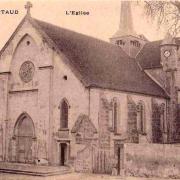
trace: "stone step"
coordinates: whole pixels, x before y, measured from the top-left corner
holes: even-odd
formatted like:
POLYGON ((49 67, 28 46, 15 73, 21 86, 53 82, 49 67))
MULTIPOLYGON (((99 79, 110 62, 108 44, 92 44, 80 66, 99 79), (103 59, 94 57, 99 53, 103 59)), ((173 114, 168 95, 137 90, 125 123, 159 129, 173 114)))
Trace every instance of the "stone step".
POLYGON ((25 164, 21 164, 15 163, 17 164, 11 163, 0 163, 0 172, 3 173, 21 174, 26 175, 43 176, 49 176, 65 174, 70 173, 72 172, 70 168, 69 167, 47 166, 41 166, 25 164))
POLYGON ((46 172, 37 172, 25 171, 21 170, 23 171, 17 170, 15 170, 11 169, 12 170, 7 169, 0 169, 0 172, 3 173, 19 174, 25 175, 40 176, 46 177, 47 176, 59 175, 68 174, 72 172, 67 170, 65 171, 50 172, 44 173, 46 172))

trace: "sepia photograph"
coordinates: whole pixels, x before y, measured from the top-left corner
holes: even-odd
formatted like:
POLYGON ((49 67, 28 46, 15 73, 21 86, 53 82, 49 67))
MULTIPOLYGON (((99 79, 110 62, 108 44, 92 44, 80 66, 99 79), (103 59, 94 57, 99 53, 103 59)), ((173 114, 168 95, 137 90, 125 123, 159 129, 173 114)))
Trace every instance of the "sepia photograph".
POLYGON ((1 0, 0 5, 0 180, 134 180, 169 180, 180 179, 180 68, 180 27, 180 0, 169 0, 165 1, 157 0, 85 0, 1 0))

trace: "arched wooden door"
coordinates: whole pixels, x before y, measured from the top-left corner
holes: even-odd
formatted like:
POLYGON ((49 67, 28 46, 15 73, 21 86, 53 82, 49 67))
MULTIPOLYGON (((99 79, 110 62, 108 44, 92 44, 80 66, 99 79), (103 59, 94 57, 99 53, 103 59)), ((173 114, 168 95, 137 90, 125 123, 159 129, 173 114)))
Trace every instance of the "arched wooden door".
POLYGON ((26 114, 22 114, 18 119, 15 128, 16 143, 16 153, 17 161, 21 163, 31 163, 33 162, 32 151, 32 147, 33 139, 35 136, 34 125, 32 119, 26 114))

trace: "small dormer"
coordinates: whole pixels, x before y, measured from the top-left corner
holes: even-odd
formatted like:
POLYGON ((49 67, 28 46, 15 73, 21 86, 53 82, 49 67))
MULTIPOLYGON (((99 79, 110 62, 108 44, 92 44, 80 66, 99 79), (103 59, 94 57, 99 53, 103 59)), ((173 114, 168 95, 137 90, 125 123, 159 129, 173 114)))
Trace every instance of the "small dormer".
POLYGON ((121 4, 121 12, 119 28, 117 32, 110 38, 110 42, 119 46, 130 56, 134 58, 147 41, 147 39, 142 35, 137 35, 133 27, 133 22, 131 10, 131 2, 129 1, 122 1, 121 4))

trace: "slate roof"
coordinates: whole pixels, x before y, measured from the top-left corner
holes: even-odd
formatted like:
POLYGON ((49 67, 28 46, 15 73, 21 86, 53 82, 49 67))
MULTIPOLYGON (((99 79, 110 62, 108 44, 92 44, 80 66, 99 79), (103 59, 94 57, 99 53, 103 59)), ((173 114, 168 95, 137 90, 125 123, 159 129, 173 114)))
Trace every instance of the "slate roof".
POLYGON ((56 46, 56 48, 66 56, 70 63, 71 67, 81 76, 83 84, 87 87, 95 87, 128 92, 137 93, 162 97, 169 98, 165 91, 143 72, 135 61, 135 59, 130 58, 120 47, 98 39, 85 35, 66 29, 32 18, 28 16, 25 16, 14 32, 9 39, 0 52, 0 57, 3 52, 27 18, 36 28, 40 29, 42 37, 53 42, 56 46))
MULTIPOLYGON (((158 41, 148 42, 148 43, 144 45, 144 46, 140 52, 137 56, 136 59, 139 63, 142 68, 144 69, 161 68, 162 66, 160 62, 161 58, 160 51, 160 46, 162 42, 162 40, 160 40, 158 41)), ((175 38, 175 43, 178 45, 180 45, 180 40, 179 38, 175 38)))
POLYGON ((160 41, 147 42, 149 43, 145 44, 143 48, 137 56, 136 59, 139 63, 140 65, 143 69, 156 68, 162 67, 162 65, 160 63, 161 58, 160 55, 160 45, 162 42, 162 40, 158 40, 160 41))
POLYGON ((121 48, 117 46, 101 40, 66 29, 57 26, 35 19, 33 19, 38 25, 56 45, 61 52, 68 58, 72 65, 81 75, 81 76, 86 83, 86 86, 103 88, 131 92, 138 93, 163 97, 167 97, 167 96, 163 89, 159 86, 142 71, 140 69, 138 65, 135 61, 135 59, 130 58, 121 48))

